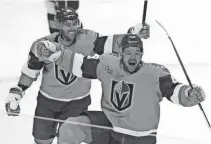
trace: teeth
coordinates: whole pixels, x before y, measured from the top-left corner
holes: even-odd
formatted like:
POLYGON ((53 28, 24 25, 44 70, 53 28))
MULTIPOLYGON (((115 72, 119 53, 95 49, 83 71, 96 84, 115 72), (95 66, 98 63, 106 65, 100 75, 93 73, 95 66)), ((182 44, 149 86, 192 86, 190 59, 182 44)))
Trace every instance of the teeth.
POLYGON ((73 34, 74 32, 75 31, 70 31, 67 33, 73 34))

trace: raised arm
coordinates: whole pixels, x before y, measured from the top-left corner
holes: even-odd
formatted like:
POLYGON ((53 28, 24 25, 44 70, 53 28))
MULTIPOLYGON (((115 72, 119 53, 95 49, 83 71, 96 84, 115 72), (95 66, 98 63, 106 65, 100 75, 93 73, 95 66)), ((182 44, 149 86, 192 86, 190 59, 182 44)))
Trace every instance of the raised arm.
MULTIPOLYGON (((103 54, 104 53, 111 52, 116 53, 120 53, 120 43, 122 38, 126 33, 124 34, 117 34, 105 36, 100 35, 102 36, 97 37, 94 43, 94 47, 93 52, 98 54, 99 55, 103 54)), ((146 39, 148 39, 150 36, 150 29, 149 25, 145 24, 144 26, 144 28, 142 24, 139 24, 129 28, 127 32, 128 33, 138 34, 141 38, 146 39)))
POLYGON ((162 68, 160 77, 159 79, 160 89, 162 96, 167 98, 170 101, 176 104, 183 105, 181 106, 188 107, 193 106, 198 104, 203 101, 204 101, 205 97, 205 95, 201 87, 195 85, 193 89, 188 85, 187 85, 177 82, 166 68, 162 68))

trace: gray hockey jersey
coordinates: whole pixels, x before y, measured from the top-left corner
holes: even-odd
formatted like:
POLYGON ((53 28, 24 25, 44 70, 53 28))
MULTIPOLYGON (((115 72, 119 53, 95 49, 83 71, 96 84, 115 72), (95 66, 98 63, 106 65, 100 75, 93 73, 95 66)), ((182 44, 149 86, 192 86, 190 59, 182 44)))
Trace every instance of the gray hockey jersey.
MULTIPOLYGON (((159 104, 165 96, 171 102, 185 106, 188 100, 184 91, 189 87, 180 83, 175 80, 170 73, 164 66, 152 63, 148 63, 142 62, 142 66, 137 72, 133 74, 129 74, 123 70, 123 66, 121 62, 121 56, 117 54, 112 53, 108 53, 100 56, 88 57, 84 57, 77 53, 74 57, 73 69, 62 67, 68 71, 73 71, 73 73, 79 77, 83 77, 92 79, 97 78, 101 81, 102 89, 103 95, 102 93, 101 106, 103 111, 113 126, 114 131, 127 134, 129 135, 138 136, 155 135, 157 131, 158 126, 160 117, 160 106, 159 104)), ((65 57, 69 55, 64 55, 65 57)))
MULTIPOLYGON (((42 81, 40 87, 40 92, 45 96, 52 99, 63 101, 68 101, 82 98, 89 95, 91 85, 91 81, 89 79, 79 78, 71 73, 66 71, 59 66, 54 63, 45 63, 41 61, 34 55, 34 51, 35 43, 41 40, 48 39, 46 40, 57 42, 65 46, 65 41, 62 40, 59 34, 60 33, 54 33, 50 35, 40 39, 34 42, 32 46, 29 54, 29 58, 27 62, 22 69, 22 72, 32 78, 36 79, 39 74, 41 69, 42 69, 42 81)), ((89 55, 92 51, 94 47, 94 43, 97 38, 98 38, 98 34, 92 31, 82 29, 78 33, 74 42, 71 46, 66 45, 66 50, 70 49, 75 52, 81 53, 85 55, 89 55)), ((67 60, 65 64, 69 66, 69 60, 67 60)))

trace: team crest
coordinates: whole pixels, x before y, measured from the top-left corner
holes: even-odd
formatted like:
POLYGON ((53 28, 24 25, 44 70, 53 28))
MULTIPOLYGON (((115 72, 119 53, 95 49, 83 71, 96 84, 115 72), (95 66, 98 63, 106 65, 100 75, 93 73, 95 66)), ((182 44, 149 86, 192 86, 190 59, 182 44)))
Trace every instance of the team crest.
POLYGON ((122 111, 128 108, 132 105, 132 98, 133 94, 134 84, 123 81, 119 81, 119 82, 113 80, 112 83, 111 96, 110 100, 112 104, 118 111, 122 111))
POLYGON ((66 72, 58 67, 59 66, 55 64, 55 71, 56 79, 61 83, 65 85, 69 85, 76 81, 77 77, 74 75, 68 72, 66 72))

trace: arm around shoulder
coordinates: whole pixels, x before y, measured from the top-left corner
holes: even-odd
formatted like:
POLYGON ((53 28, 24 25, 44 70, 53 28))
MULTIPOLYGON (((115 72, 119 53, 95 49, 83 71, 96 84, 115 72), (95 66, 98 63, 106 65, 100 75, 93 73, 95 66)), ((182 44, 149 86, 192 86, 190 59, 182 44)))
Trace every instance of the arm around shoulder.
POLYGON ((96 79, 98 78, 97 69, 100 62, 99 55, 95 54, 94 56, 84 56, 81 54, 76 53, 74 57, 73 66, 73 74, 79 77, 87 78, 92 79, 96 79))

